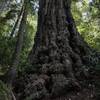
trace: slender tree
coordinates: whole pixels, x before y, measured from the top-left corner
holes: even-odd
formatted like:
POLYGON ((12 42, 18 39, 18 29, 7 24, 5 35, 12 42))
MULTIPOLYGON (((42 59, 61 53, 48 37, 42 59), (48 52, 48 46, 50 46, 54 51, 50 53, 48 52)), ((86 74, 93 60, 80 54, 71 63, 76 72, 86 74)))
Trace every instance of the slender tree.
POLYGON ((16 31, 17 26, 18 28, 18 23, 19 23, 23 13, 24 5, 23 5, 19 14, 18 15, 17 19, 13 28, 10 35, 10 38, 13 36, 16 31))
POLYGON ((23 39, 25 34, 26 26, 27 12, 27 1, 24 1, 23 7, 21 11, 22 13, 22 17, 19 28, 18 33, 17 39, 16 43, 15 50, 12 57, 12 63, 9 70, 8 71, 5 76, 6 77, 8 78, 6 80, 8 84, 12 85, 12 83, 16 77, 17 73, 17 67, 19 63, 20 59, 20 54, 22 49, 23 43, 23 39))

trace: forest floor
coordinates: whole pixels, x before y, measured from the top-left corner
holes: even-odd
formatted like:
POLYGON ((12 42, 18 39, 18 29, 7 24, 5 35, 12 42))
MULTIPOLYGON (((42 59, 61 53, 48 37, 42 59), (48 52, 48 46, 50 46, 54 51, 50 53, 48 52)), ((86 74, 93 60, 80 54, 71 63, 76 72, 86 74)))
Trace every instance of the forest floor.
POLYGON ((94 75, 93 80, 94 85, 90 85, 90 89, 89 87, 87 88, 85 88, 77 92, 78 91, 74 92, 76 91, 70 92, 65 96, 61 96, 57 98, 51 99, 46 99, 48 98, 42 100, 100 100, 100 70, 98 71, 96 71, 96 75, 94 75))
MULTIPOLYGON (((37 99, 40 100, 100 100, 100 70, 97 70, 93 76, 92 81, 91 79, 91 83, 90 80, 86 81, 81 81, 85 83, 81 83, 84 84, 83 88, 78 91, 72 91, 74 90, 73 88, 71 92, 70 90, 67 94, 68 95, 63 96, 65 95, 61 96, 58 96, 60 97, 54 98, 55 97, 51 98, 47 97, 42 99, 37 99)), ((25 100, 23 99, 17 99, 20 100, 25 100)))

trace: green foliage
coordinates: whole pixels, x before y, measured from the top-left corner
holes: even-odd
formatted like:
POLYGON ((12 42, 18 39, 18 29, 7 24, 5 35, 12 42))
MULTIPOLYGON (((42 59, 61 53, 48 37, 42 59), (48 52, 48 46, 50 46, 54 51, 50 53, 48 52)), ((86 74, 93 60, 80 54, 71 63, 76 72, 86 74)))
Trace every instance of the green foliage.
POLYGON ((10 89, 6 86, 8 85, 4 84, 1 80, 0 83, 0 100, 11 100, 11 96, 10 89))
POLYGON ((35 15, 29 14, 27 18, 27 26, 26 33, 24 38, 24 42, 21 54, 21 58, 18 70, 20 71, 24 70, 26 65, 28 65, 26 61, 27 61, 27 59, 29 52, 32 48, 32 46, 34 42, 34 37, 36 32, 37 22, 37 16, 35 15))
MULTIPOLYGON (((12 60, 12 55, 14 51, 16 43, 17 38, 17 34, 18 33, 14 34, 14 36, 10 38, 12 39, 9 39, 10 37, 11 32, 16 21, 15 22, 16 18, 16 14, 17 16, 21 7, 20 6, 21 4, 17 6, 17 4, 15 5, 14 3, 8 12, 8 10, 4 12, 2 12, 2 14, 0 16, 0 65, 1 63, 0 69, 5 70, 6 68, 7 70, 10 65, 12 60), (2 66, 4 67, 1 67, 2 66)), ((30 8, 28 13, 27 20, 27 24, 26 28, 27 27, 24 37, 24 42, 21 54, 20 56, 21 56, 20 62, 18 70, 21 71, 22 69, 22 65, 23 67, 26 63, 26 60, 29 52, 33 44, 34 40, 34 36, 36 31, 37 21, 37 15, 33 15, 30 11, 30 8)))
POLYGON ((100 5, 100 2, 99 0, 94 0, 90 2, 88 1, 90 0, 81 0, 83 1, 77 0, 79 1, 74 1, 72 4, 72 12, 77 26, 78 30, 90 46, 94 48, 99 51, 100 51, 100 6, 98 8, 98 5, 100 5))
POLYGON ((13 12, 17 10, 16 9, 14 10, 15 9, 11 10, 13 9, 8 10, 10 9, 7 10, 2 12, 0 16, 0 64, 4 66, 8 66, 7 67, 10 65, 11 61, 12 54, 14 50, 15 40, 16 42, 16 37, 13 38, 9 40, 10 33, 11 33, 14 22, 14 21, 16 18, 16 12, 13 12))
POLYGON ((7 37, 3 36, 1 37, 0 38, 0 44, 1 42, 0 47, 0 64, 5 65, 10 65, 11 61, 12 54, 14 50, 15 39, 11 39, 10 42, 7 37))

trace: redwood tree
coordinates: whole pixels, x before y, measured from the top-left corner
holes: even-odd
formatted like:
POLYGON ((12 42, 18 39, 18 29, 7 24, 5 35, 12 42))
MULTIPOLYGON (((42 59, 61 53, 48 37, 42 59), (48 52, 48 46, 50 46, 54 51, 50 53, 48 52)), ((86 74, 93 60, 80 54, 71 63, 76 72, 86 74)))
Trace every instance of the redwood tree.
MULTIPOLYGON (((27 98, 27 99, 32 100, 43 99, 47 100, 51 98, 57 100, 59 99, 56 99, 62 96, 67 95, 68 95, 68 91, 72 91, 76 90, 78 91, 82 88, 81 77, 83 80, 89 77, 88 73, 84 68, 84 56, 91 52, 90 48, 81 36, 77 30, 71 11, 71 0, 39 0, 39 4, 38 21, 38 25, 33 48, 30 53, 29 56, 29 62, 32 66, 34 70, 33 71, 32 69, 30 73, 34 74, 30 80, 31 84, 31 86, 26 86, 25 94, 27 98), (31 90, 32 91, 28 92, 27 92, 30 88, 31 90)), ((66 100, 62 98, 58 100, 66 100)), ((83 99, 86 100, 88 99, 83 99)))

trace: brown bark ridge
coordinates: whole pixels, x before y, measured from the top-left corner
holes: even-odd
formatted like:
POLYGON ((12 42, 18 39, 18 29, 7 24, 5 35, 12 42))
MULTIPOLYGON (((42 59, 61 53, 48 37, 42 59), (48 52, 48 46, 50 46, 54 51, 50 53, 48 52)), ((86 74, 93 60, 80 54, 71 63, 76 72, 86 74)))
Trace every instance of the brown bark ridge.
MULTIPOLYGON (((27 85, 26 86, 25 92, 26 100, 74 100, 78 99, 67 98, 69 93, 75 90, 76 91, 80 91, 78 90, 82 89, 82 85, 80 81, 84 80, 84 76, 85 78, 88 76, 88 72, 84 70, 83 66, 84 64, 82 60, 83 56, 90 52, 90 49, 78 32, 73 18, 70 10, 71 8, 71 0, 40 0, 39 2, 40 8, 39 6, 38 19, 38 23, 37 32, 35 38, 35 43, 32 50, 29 55, 29 62, 35 70, 29 72, 34 75, 32 75, 29 80, 29 84, 27 85), (63 98, 59 98, 62 97, 63 95, 63 98)), ((79 99, 82 100, 92 100, 92 98, 90 94, 88 98, 89 99, 79 99)))

